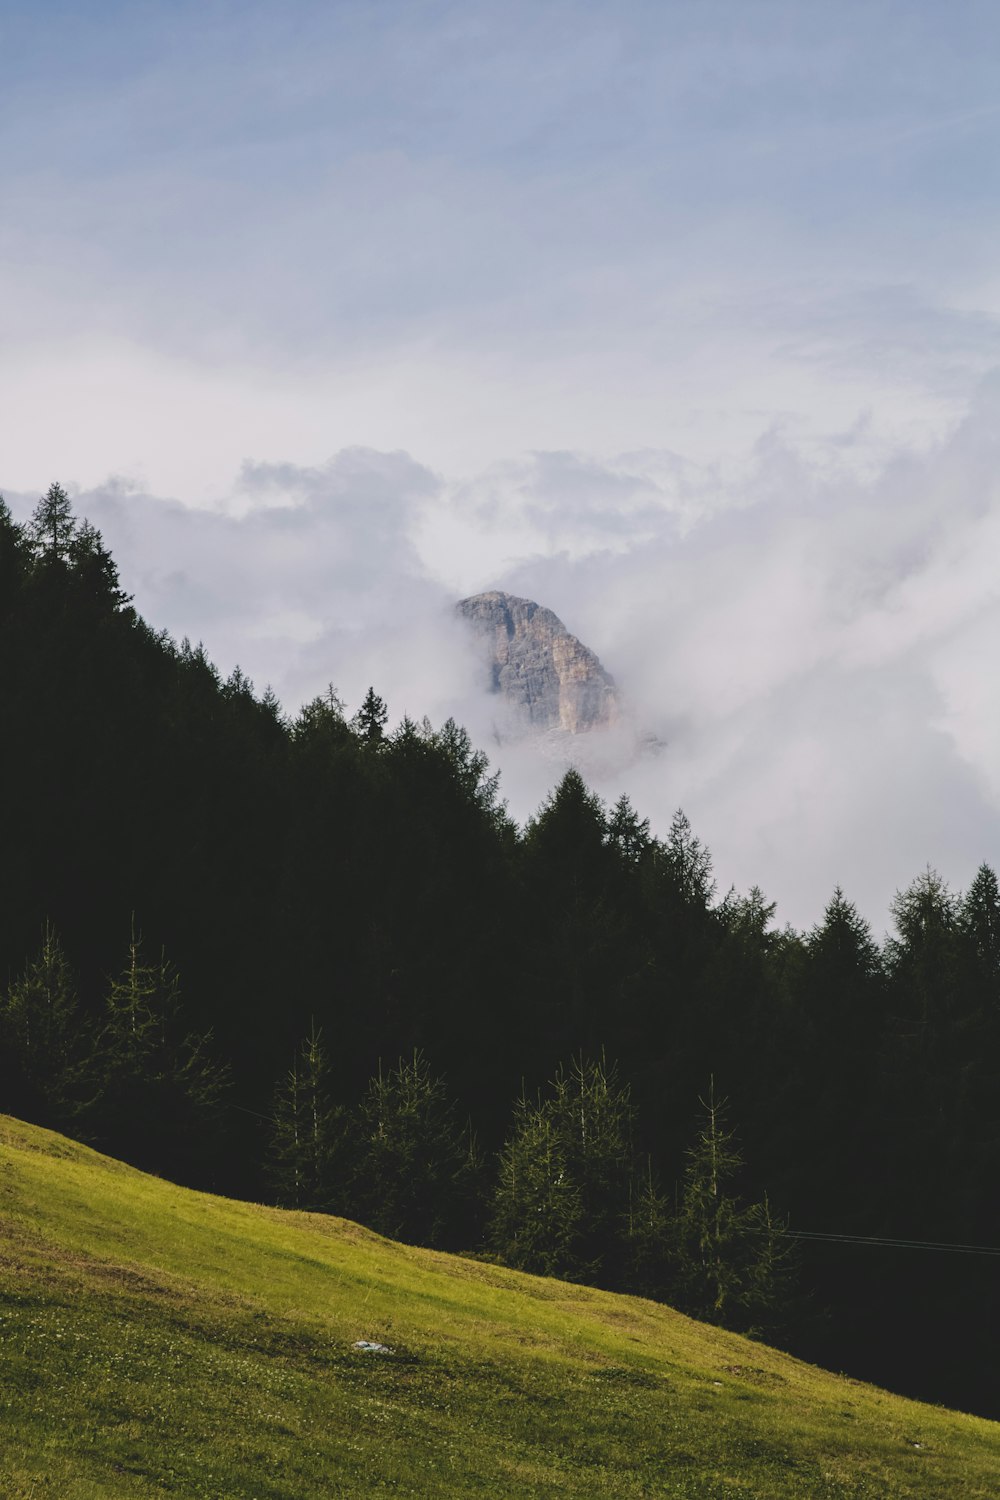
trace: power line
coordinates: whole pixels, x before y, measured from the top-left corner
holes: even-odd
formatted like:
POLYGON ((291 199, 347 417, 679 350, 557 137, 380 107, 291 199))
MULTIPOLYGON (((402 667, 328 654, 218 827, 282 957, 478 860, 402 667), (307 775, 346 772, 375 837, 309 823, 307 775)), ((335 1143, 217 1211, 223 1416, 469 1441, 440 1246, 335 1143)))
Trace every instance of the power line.
POLYGON ((781 1232, 788 1238, 804 1241, 850 1245, 877 1246, 885 1248, 908 1249, 990 1257, 1000 1257, 1000 1247, 994 1247, 894 1238, 883 1236, 870 1236, 789 1229, 781 1232))

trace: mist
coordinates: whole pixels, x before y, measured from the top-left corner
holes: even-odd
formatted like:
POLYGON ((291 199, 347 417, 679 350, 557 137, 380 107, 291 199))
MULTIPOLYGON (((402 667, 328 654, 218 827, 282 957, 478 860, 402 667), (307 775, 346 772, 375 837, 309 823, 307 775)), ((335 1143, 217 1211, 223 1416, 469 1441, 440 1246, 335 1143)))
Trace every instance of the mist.
MULTIPOLYGON (((713 852, 720 891, 758 884, 777 905, 777 922, 809 927, 839 883, 881 933, 893 895, 930 863, 959 888, 1000 851, 1000 709, 992 682, 1000 648, 1000 602, 993 561, 1000 550, 1000 378, 990 378, 946 439, 896 449, 874 466, 864 425, 797 449, 793 434, 770 425, 724 474, 671 452, 651 451, 605 459, 578 453, 535 452, 468 476, 443 476, 407 453, 345 448, 320 466, 247 462, 210 509, 155 495, 120 477, 75 493, 75 508, 101 529, 140 611, 153 626, 202 643, 225 675, 239 664, 261 690, 270 684, 290 715, 331 683, 352 711, 370 683, 388 700, 392 719, 460 720, 502 773, 501 790, 515 819, 529 818, 572 762, 606 801, 626 793, 661 835, 680 806, 713 852), (500 703, 484 691, 480 659, 452 607, 459 596, 495 586, 541 601, 602 658, 625 696, 625 725, 571 742, 518 740, 507 735, 500 703)), ((27 517, 35 496, 7 492, 16 516, 27 517)))

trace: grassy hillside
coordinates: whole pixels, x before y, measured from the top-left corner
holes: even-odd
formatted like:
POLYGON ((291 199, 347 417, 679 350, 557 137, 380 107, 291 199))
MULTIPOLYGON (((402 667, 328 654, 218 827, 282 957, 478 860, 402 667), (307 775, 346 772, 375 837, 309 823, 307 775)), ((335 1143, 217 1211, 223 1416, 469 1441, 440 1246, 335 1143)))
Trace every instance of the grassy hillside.
POLYGON ((387 1493, 418 1496, 763 1497, 993 1497, 1000 1472, 1000 1425, 905 1401, 683 1318, 667 1308, 388 1242, 348 1222, 232 1202, 176 1188, 43 1130, 0 1116, 0 1492, 6 1497, 198 1496, 271 1500, 387 1493), (358 1352, 359 1338, 387 1343, 393 1355, 358 1352))

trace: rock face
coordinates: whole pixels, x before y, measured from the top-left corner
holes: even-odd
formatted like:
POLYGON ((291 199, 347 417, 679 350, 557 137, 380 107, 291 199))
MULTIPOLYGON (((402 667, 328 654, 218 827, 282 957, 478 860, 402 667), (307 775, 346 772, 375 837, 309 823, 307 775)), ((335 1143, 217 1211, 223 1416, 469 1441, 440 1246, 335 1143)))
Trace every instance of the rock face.
POLYGON ((482 641, 492 690, 502 695, 523 724, 536 732, 560 731, 576 734, 610 726, 617 719, 618 703, 614 682, 595 654, 569 633, 554 613, 532 601, 494 590, 462 599, 455 608, 482 641))

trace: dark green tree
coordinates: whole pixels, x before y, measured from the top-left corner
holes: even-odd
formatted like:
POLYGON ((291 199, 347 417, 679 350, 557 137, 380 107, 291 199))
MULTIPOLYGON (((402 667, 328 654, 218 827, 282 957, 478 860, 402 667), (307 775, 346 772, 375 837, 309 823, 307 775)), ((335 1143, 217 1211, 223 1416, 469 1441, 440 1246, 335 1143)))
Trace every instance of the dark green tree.
POLYGON ((433 1074, 425 1056, 418 1050, 387 1073, 380 1070, 371 1080, 360 1107, 357 1168, 354 1193, 359 1216, 367 1225, 390 1237, 429 1246, 453 1247, 468 1231, 468 1205, 478 1194, 478 1163, 474 1141, 458 1123, 443 1080, 433 1074))
POLYGON ((140 936, 133 927, 124 968, 110 986, 97 1046, 102 1088, 98 1118, 107 1146, 137 1165, 204 1185, 212 1179, 223 1120, 229 1073, 210 1056, 211 1035, 188 1032, 184 1022, 179 976, 163 955, 156 961, 146 961, 140 936))
POLYGON ((329 1067, 320 1030, 313 1024, 290 1068, 275 1090, 266 1162, 267 1177, 278 1204, 289 1208, 342 1213, 349 1211, 348 1181, 350 1166, 350 1142, 346 1111, 332 1100, 329 1067))
POLYGON ((315 697, 301 709, 293 724, 293 736, 299 744, 308 744, 320 741, 341 745, 348 737, 349 733, 344 715, 344 704, 331 683, 324 693, 315 697))
POLYGON ((647 1157, 644 1169, 632 1175, 625 1247, 626 1259, 625 1289, 636 1294, 663 1301, 670 1300, 671 1280, 672 1206, 657 1180, 651 1159, 647 1157))
POLYGON ((727 1126, 725 1100, 716 1100, 713 1082, 702 1105, 703 1113, 688 1160, 671 1234, 672 1279, 670 1300, 689 1315, 750 1334, 773 1333, 782 1322, 787 1295, 788 1257, 782 1238, 785 1226, 773 1218, 766 1198, 746 1207, 735 1193, 735 1177, 743 1162, 732 1130, 727 1126))
POLYGON ((888 1123, 884 1115, 882 1078, 887 1025, 885 973, 881 953, 868 924, 838 886, 829 901, 822 920, 808 933, 789 981, 793 1034, 770 1159, 788 1161, 787 1175, 795 1178, 797 1210, 817 1222, 832 1221, 860 1231, 872 1222, 873 1201, 884 1192, 878 1159, 888 1123), (793 1139, 786 1130, 787 1119, 797 1121, 793 1139))
POLYGON ((898 934, 887 944, 887 957, 892 981, 899 1035, 911 1047, 924 1049, 935 1044, 958 1008, 957 991, 960 966, 960 902, 937 872, 929 868, 893 899, 891 910, 898 934))
POLYGON ((678 808, 673 816, 667 839, 663 848, 663 861, 673 886, 685 905, 703 909, 709 906, 714 896, 715 884, 710 851, 694 834, 690 821, 682 809, 678 808))
POLYGON ((361 706, 351 721, 351 728, 362 743, 373 749, 381 745, 385 737, 385 729, 388 719, 388 708, 384 701, 370 685, 361 706))
POLYGON ((995 1002, 1000 996, 1000 886, 995 872, 989 865, 983 864, 979 868, 961 903, 958 915, 959 927, 966 941, 970 960, 981 988, 980 998, 991 997, 995 1002))
POLYGON ((564 1130, 542 1100, 532 1101, 522 1095, 516 1103, 511 1132, 501 1152, 489 1231, 490 1246, 506 1264, 543 1275, 567 1275, 573 1269, 583 1213, 580 1189, 572 1175, 564 1130))
POLYGON ((635 866, 652 848, 649 819, 639 817, 627 796, 623 794, 615 805, 607 822, 607 839, 612 848, 616 849, 625 865, 635 866))
POLYGON ((581 1057, 558 1070, 545 1097, 532 1101, 522 1098, 516 1106, 514 1127, 502 1151, 490 1233, 492 1246, 506 1261, 524 1269, 612 1286, 623 1284, 629 1257, 627 1230, 637 1179, 634 1140, 634 1114, 628 1087, 620 1084, 616 1069, 581 1057))
POLYGON ((71 565, 77 595, 99 605, 109 606, 114 610, 124 610, 130 602, 130 596, 121 588, 118 569, 99 531, 85 518, 81 525, 73 531, 66 546, 66 555, 71 565))
POLYGON ((14 522, 11 512, 4 498, 0 494, 0 620, 12 609, 15 599, 15 593, 24 575, 28 558, 28 550, 23 528, 14 522))
POLYGON ((71 501, 66 491, 58 483, 53 482, 46 493, 37 503, 31 519, 29 534, 39 554, 51 561, 65 561, 70 557, 72 544, 77 530, 77 523, 73 515, 71 501))
POLYGON ((0 999, 0 1077, 5 1109, 47 1126, 60 1129, 75 1128, 91 1100, 92 1082, 87 1076, 93 1041, 80 1013, 75 983, 60 943, 50 922, 45 924, 39 955, 29 962, 23 974, 0 999))

